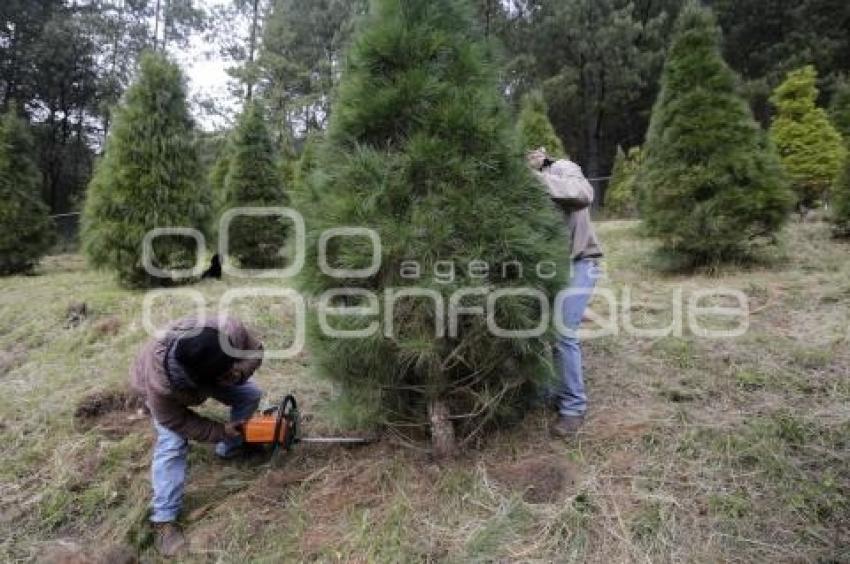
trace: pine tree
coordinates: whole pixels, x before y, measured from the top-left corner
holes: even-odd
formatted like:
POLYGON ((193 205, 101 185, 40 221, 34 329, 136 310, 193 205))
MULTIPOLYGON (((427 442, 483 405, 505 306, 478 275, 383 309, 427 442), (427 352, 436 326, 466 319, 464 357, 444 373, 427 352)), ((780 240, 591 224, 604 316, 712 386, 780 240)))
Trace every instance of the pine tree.
POLYGON ((544 147, 550 155, 559 158, 566 155, 563 145, 548 117, 548 109, 543 95, 540 90, 535 90, 524 95, 521 101, 521 109, 517 125, 521 146, 527 150, 544 147))
POLYGON ((797 194, 798 206, 811 207, 828 193, 838 174, 844 157, 844 148, 840 134, 831 124, 825 111, 815 105, 818 94, 816 86, 817 75, 813 66, 807 66, 789 73, 785 81, 775 91, 771 99, 778 112, 770 130, 771 137, 781 156, 783 166, 797 194))
POLYGON ((308 177, 317 167, 318 154, 321 141, 321 137, 317 134, 313 133, 308 136, 304 143, 302 152, 296 163, 293 173, 293 182, 301 188, 306 186, 308 177))
POLYGON ((292 187, 295 183, 299 157, 292 139, 286 136, 280 144, 278 163, 278 172, 284 187, 292 187))
POLYGON ((831 200, 832 206, 830 215, 833 223, 834 233, 837 237, 850 238, 850 80, 845 79, 839 85, 834 93, 830 106, 830 112, 832 120, 838 130, 842 133, 846 150, 843 168, 836 182, 831 200))
POLYGON ((786 221, 791 197, 783 178, 778 157, 754 119, 746 102, 736 92, 736 77, 720 56, 720 33, 712 13, 692 0, 681 11, 663 72, 661 91, 654 107, 647 139, 645 161, 639 176, 639 209, 649 232, 661 238, 664 251, 670 252, 686 266, 749 258, 760 244, 772 241, 774 234, 786 221))
POLYGON ((55 237, 47 206, 41 199, 41 177, 33 158, 33 142, 26 122, 17 116, 14 107, 10 107, 0 122, 0 275, 29 272, 49 249, 55 237))
POLYGON ((832 199, 831 218, 833 224, 834 236, 844 238, 850 238, 850 158, 846 158, 844 162, 843 170, 836 183, 832 199))
POLYGON ((612 173, 612 178, 605 195, 605 210, 612 217, 635 217, 637 213, 637 200, 636 177, 642 163, 642 155, 640 147, 632 147, 627 154, 618 146, 612 173))
MULTIPOLYGON (((306 204, 309 254, 302 275, 302 286, 315 295, 344 288, 361 288, 376 294, 381 328, 366 338, 335 338, 320 330, 315 316, 311 324, 312 350, 318 371, 337 381, 343 393, 339 403, 362 418, 376 419, 399 430, 430 428, 433 451, 437 458, 455 453, 456 437, 469 438, 495 417, 514 414, 552 374, 547 355, 550 333, 534 338, 495 337, 488 329, 486 315, 460 315, 456 333, 436 331, 455 291, 468 288, 485 294, 499 289, 534 288, 551 299, 564 283, 567 252, 562 223, 543 189, 527 170, 510 115, 501 98, 488 49, 474 25, 468 0, 373 0, 370 15, 350 53, 327 136, 318 149, 317 169, 307 177, 308 189, 298 194, 310 201, 306 204), (327 229, 348 226, 373 228, 381 238, 379 271, 365 277, 335 278, 320 272, 315 251, 320 235, 327 229), (434 296, 392 299, 397 291, 417 290, 435 293, 445 301, 441 307, 434 296), (534 273, 538 263, 558 264, 559 274, 545 279, 534 273), (436 277, 441 267, 456 265, 454 277, 436 277)), ((362 235, 328 241, 327 263, 334 268, 364 269, 372 263, 373 245, 362 235)), ((534 327, 539 321, 537 299, 517 296, 500 298, 493 308, 496 324, 509 329, 534 327)), ((332 316, 331 327, 345 329, 362 327, 363 317, 332 316)), ((464 297, 462 307, 488 304, 484 295, 464 297)), ((333 305, 367 305, 361 298, 350 297, 333 305)))
MULTIPOLYGON (((259 103, 253 102, 246 105, 233 134, 229 154, 229 170, 225 179, 225 209, 244 207, 282 207, 288 203, 271 139, 264 120, 263 110, 259 103)), ((277 268, 283 260, 282 249, 288 232, 279 216, 259 217, 243 216, 234 220, 229 229, 229 254, 237 259, 241 266, 248 268, 277 268)))
MULTIPOLYGON (((152 286, 170 283, 145 271, 142 262, 143 239, 154 228, 188 227, 205 230, 210 205, 209 195, 197 186, 201 171, 194 139, 194 125, 188 113, 184 81, 179 67, 160 54, 147 54, 141 58, 139 78, 128 90, 122 103, 115 113, 115 120, 107 142, 104 156, 97 166, 89 187, 83 217, 82 239, 85 251, 93 265, 115 271, 121 283, 132 286, 152 286)), ((160 237, 154 244, 155 265, 163 269, 187 268, 194 265, 195 242, 184 237, 160 237)))
POLYGON ((209 178, 208 182, 210 187, 211 198, 213 214, 212 222, 214 227, 213 231, 217 236, 217 231, 220 218, 226 209, 227 203, 227 195, 226 191, 227 181, 227 177, 230 171, 232 156, 231 157, 232 147, 229 135, 220 149, 218 156, 209 172, 209 178))
POLYGON ((846 143, 850 145, 850 78, 846 78, 839 82, 832 96, 830 104, 830 117, 834 126, 843 137, 846 143))

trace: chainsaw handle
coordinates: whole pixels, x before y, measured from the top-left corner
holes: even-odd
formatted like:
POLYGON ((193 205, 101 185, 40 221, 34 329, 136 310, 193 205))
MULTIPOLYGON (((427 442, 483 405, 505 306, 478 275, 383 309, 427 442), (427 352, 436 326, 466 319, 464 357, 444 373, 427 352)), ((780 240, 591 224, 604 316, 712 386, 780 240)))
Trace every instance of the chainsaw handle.
POLYGON ((299 415, 296 401, 293 395, 286 395, 283 399, 278 410, 274 436, 276 439, 274 444, 273 453, 281 446, 288 451, 297 440, 299 415), (281 435, 281 432, 286 424, 284 436, 284 443, 281 445, 278 439, 281 435))

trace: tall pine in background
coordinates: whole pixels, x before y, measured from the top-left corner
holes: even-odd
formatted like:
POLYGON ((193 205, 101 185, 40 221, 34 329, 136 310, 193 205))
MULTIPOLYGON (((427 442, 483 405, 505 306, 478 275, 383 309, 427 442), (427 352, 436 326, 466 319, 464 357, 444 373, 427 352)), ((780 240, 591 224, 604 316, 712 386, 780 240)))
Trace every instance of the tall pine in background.
POLYGON ((221 214, 226 210, 227 200, 226 185, 227 181, 227 177, 230 171, 232 146, 230 135, 227 135, 214 163, 210 168, 208 174, 208 183, 210 188, 211 206, 213 212, 211 218, 211 234, 217 237, 221 214))
POLYGON ((814 67, 807 66, 789 73, 786 79, 774 92, 771 101, 776 107, 778 113, 770 128, 771 137, 780 154, 783 166, 797 194, 798 206, 811 207, 818 201, 826 196, 836 179, 844 160, 844 148, 841 136, 829 121, 826 111, 816 106, 818 94, 816 83, 817 76, 814 67))
MULTIPOLYGON (((241 207, 285 207, 288 202, 271 138, 265 123, 262 106, 257 102, 250 102, 246 106, 233 133, 229 149, 223 157, 227 159, 228 170, 224 178, 224 211, 241 207)), ((272 268, 280 266, 283 259, 282 250, 287 234, 286 228, 279 216, 257 217, 244 216, 235 218, 229 229, 229 254, 238 260, 241 266, 247 268, 272 268)))
POLYGON ((548 109, 542 91, 536 89, 524 95, 521 101, 521 107, 517 127, 521 145, 524 149, 529 150, 544 147, 550 155, 556 158, 563 158, 566 154, 562 141, 557 135, 553 126, 548 117, 548 109))
POLYGON ((674 37, 663 72, 661 92, 654 108, 647 139, 645 161, 639 176, 640 211, 649 232, 661 238, 665 250, 673 253, 683 267, 749 258, 761 243, 769 242, 786 220, 791 200, 778 157, 753 117, 747 103, 736 93, 736 77, 720 56, 720 33, 712 13, 692 0, 683 9, 677 21, 674 37))
MULTIPOLYGON (((204 231, 209 211, 209 195, 199 188, 200 167, 194 141, 194 124, 188 113, 184 81, 179 67, 160 54, 147 54, 142 58, 138 79, 128 90, 122 103, 115 113, 114 126, 108 138, 104 155, 90 184, 83 216, 82 238, 85 251, 93 265, 115 271, 123 284, 133 286, 155 286, 170 282, 150 275, 142 266, 143 239, 150 230, 156 228, 189 227, 204 231)), ((195 243, 184 237, 162 237, 154 245, 155 265, 163 269, 186 268, 194 265, 195 243)))
MULTIPOLYGON (((330 290, 366 289, 379 297, 374 305, 382 322, 371 335, 358 338, 333 337, 318 329, 316 317, 311 324, 312 350, 318 370, 338 382, 342 391, 340 407, 401 430, 430 429, 433 452, 438 457, 447 456, 499 415, 516 414, 550 376, 549 331, 533 338, 494 337, 483 314, 463 313, 456 327, 438 331, 454 292, 465 289, 473 293, 462 298, 461 307, 487 306, 487 292, 525 288, 538 290, 550 300, 563 285, 567 250, 561 221, 543 189, 526 169, 510 114, 501 98, 488 49, 473 21, 468 0, 373 0, 369 17, 350 52, 327 137, 318 152, 317 168, 309 177, 300 208, 308 213, 308 257, 301 282, 315 296, 330 290), (332 277, 319 270, 315 250, 322 231, 339 227, 373 228, 381 238, 379 270, 364 277, 332 277), (542 278, 534 271, 539 263, 559 264, 560 275, 542 278), (444 272, 446 264, 457 266, 454 279, 436 279, 435 268, 444 272), (394 299, 402 291, 418 292, 417 296, 394 299)), ((506 330, 535 328, 540 320, 537 298, 506 296, 494 301, 494 322, 506 330)), ((369 269, 374 246, 362 235, 328 240, 327 263, 335 269, 369 269)), ((366 328, 375 318, 337 314, 329 319, 336 329, 366 328)), ((368 299, 351 295, 333 300, 333 305, 371 305, 368 299)))
POLYGON ((48 215, 49 211, 41 196, 41 177, 33 157, 34 153, 33 142, 26 122, 18 116, 12 104, 0 123, 0 275, 28 272, 35 266, 54 241, 53 225, 48 215))

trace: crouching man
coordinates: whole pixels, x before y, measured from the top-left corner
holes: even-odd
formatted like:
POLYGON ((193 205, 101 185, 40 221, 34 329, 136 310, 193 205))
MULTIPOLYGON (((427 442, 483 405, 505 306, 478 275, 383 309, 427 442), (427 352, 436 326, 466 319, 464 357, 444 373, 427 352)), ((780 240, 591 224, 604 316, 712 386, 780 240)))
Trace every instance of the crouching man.
POLYGON ((157 435, 152 464, 152 480, 153 494, 151 519, 155 532, 155 547, 163 556, 175 556, 186 548, 185 538, 176 523, 182 504, 186 473, 189 440, 216 444, 215 453, 222 458, 232 458, 242 449, 242 423, 256 411, 262 394, 260 389, 249 379, 261 364, 262 345, 237 318, 213 317, 203 322, 187 318, 171 323, 161 337, 153 339, 143 346, 131 368, 131 386, 145 398, 157 435), (230 407, 230 421, 226 423, 211 420, 196 413, 191 407, 204 403, 210 397, 230 407), (238 359, 228 353, 244 358, 238 359))

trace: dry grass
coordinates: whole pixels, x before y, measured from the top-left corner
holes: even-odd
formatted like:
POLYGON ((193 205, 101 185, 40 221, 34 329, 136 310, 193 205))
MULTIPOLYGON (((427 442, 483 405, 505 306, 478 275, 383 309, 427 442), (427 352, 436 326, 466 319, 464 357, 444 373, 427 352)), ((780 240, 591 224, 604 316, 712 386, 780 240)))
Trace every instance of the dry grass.
MULTIPOLYGON (((445 467, 436 467, 421 454, 381 444, 359 449, 302 447, 274 465, 255 460, 224 464, 215 460, 208 446, 193 446, 184 520, 197 562, 284 561, 450 561, 714 562, 719 561, 850 562, 850 346, 850 248, 829 240, 825 225, 794 225, 787 235, 786 259, 752 270, 727 269, 710 276, 661 276, 652 268, 652 242, 639 238, 632 222, 607 222, 600 229, 608 250, 606 288, 633 288, 632 321, 640 327, 663 327, 672 317, 672 291, 727 286, 746 292, 756 313, 745 336, 732 340, 704 340, 694 336, 639 338, 623 335, 595 340, 585 346, 592 413, 579 441, 568 445, 548 438, 548 413, 531 413, 522 426, 490 438, 480 449, 445 467)), ((76 255, 50 258, 37 276, 0 280, 0 560, 88 562, 154 559, 146 520, 151 430, 129 402, 107 402, 113 409, 82 424, 74 415, 81 400, 96 394, 111 401, 124 384, 128 363, 145 336, 139 315, 144 294, 121 291, 106 276, 89 271, 76 255), (87 317, 74 325, 66 324, 67 308, 74 301, 87 303, 87 317)), ((309 378, 306 358, 266 363, 257 377, 271 399, 290 391, 302 398, 312 432, 330 431, 334 425, 316 408, 332 392, 326 383, 309 378)), ((291 339, 286 313, 257 302, 242 304, 238 313, 259 325, 268 340, 291 339)), ((212 304, 230 285, 209 283, 197 286, 212 304)), ((175 299, 161 308, 162 319, 188 311, 191 305, 175 299)))

